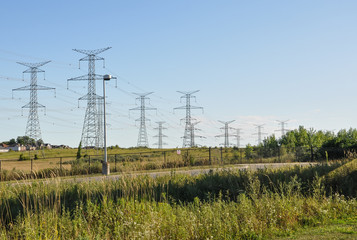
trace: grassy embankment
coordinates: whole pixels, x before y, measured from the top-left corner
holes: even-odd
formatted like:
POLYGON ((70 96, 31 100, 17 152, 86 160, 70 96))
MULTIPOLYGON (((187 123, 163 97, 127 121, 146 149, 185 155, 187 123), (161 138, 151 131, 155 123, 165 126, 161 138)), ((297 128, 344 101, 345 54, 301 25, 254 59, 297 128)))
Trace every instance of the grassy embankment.
POLYGON ((332 236, 357 237, 356 228, 346 226, 356 221, 357 217, 357 160, 346 163, 341 162, 328 165, 309 166, 305 168, 297 167, 286 169, 265 170, 253 172, 245 171, 226 171, 197 176, 175 175, 160 177, 154 179, 146 176, 130 177, 123 177, 116 181, 84 182, 80 183, 64 182, 56 179, 49 183, 35 182, 31 184, 2 184, 0 188, 0 234, 1 238, 54 239, 132 239, 136 238, 151 239, 246 239, 303 237, 306 231, 317 235, 322 233, 332 236), (343 222, 345 229, 338 228, 336 224, 343 222))

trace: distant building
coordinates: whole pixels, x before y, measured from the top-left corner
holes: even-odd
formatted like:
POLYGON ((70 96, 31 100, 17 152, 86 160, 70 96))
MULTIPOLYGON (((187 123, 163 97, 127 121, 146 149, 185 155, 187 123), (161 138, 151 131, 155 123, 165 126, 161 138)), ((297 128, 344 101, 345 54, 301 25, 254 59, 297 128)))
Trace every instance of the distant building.
POLYGON ((27 150, 26 146, 25 146, 18 144, 13 144, 15 145, 11 145, 6 148, 13 151, 25 151, 27 150))
POLYGON ((51 147, 54 149, 68 149, 71 148, 67 145, 52 145, 51 147))
POLYGON ((35 146, 28 145, 26 146, 24 151, 28 150, 29 151, 33 151, 37 149, 35 146))
POLYGON ((5 144, 0 144, 0 153, 4 152, 8 152, 10 150, 6 147, 9 147, 5 144))
POLYGON ((50 149, 52 149, 52 145, 48 143, 45 143, 41 145, 41 148, 50 149))

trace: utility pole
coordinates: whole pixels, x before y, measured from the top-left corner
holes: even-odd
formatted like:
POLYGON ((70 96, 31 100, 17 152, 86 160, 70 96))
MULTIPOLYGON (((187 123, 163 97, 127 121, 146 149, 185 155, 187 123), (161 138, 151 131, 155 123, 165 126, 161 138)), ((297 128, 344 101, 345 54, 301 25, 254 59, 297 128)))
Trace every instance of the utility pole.
POLYGON ((282 136, 284 136, 287 131, 289 131, 289 130, 285 128, 285 126, 289 120, 282 121, 276 120, 279 124, 280 126, 281 124, 281 129, 277 130, 274 131, 281 131, 282 136))
POLYGON ((138 138, 137 147, 149 147, 147 134, 146 127, 146 121, 150 119, 146 119, 145 112, 147 110, 156 110, 156 108, 152 108, 148 107, 145 106, 145 100, 147 100, 150 98, 146 97, 146 96, 153 93, 154 92, 150 92, 148 93, 133 93, 135 94, 139 96, 139 97, 136 98, 136 100, 140 100, 140 106, 129 110, 140 110, 141 114, 140 113, 140 118, 135 121, 140 121, 139 133, 138 138))
POLYGON ((158 138, 158 142, 153 145, 158 145, 158 149, 162 149, 164 144, 165 145, 167 144, 163 142, 163 137, 167 137, 168 136, 164 135, 162 130, 166 129, 168 128, 163 127, 164 121, 155 122, 158 124, 158 127, 153 129, 158 130, 158 134, 159 135, 153 136, 158 138))
POLYGON ((220 123, 224 124, 224 127, 223 127, 219 129, 224 129, 224 134, 218 135, 215 137, 224 137, 224 144, 223 144, 225 148, 229 147, 229 124, 235 121, 236 120, 226 121, 228 122, 221 121, 219 120, 220 123))
POLYGON ((78 61, 88 61, 88 74, 86 75, 68 79, 67 82, 67 89, 68 87, 68 81, 88 81, 88 90, 87 94, 79 98, 79 100, 87 100, 87 104, 82 133, 81 139, 82 147, 88 147, 103 148, 103 108, 102 109, 103 101, 103 97, 96 94, 96 80, 103 80, 103 75, 95 74, 95 62, 99 60, 103 60, 103 68, 104 66, 104 58, 97 55, 111 48, 111 47, 104 48, 95 50, 85 50, 73 49, 74 51, 87 55, 78 61))
POLYGON ((258 131, 258 132, 253 135, 258 135, 258 145, 261 144, 262 140, 262 135, 267 134, 265 133, 264 133, 261 131, 263 127, 265 124, 261 124, 263 125, 254 125, 257 127, 258 131))
POLYGON ((236 128, 235 131, 236 129, 236 134, 232 136, 235 136, 237 141, 237 144, 236 145, 238 149, 240 146, 241 137, 241 133, 242 133, 240 128, 236 128))
MULTIPOLYGON (((191 103, 191 98, 195 98, 196 97, 192 95, 200 90, 196 90, 196 91, 187 92, 177 91, 179 93, 183 94, 183 96, 181 96, 181 100, 185 98, 186 104, 187 105, 183 106, 174 108, 174 110, 181 109, 182 109, 186 110, 186 114, 185 118, 180 120, 185 120, 185 130, 183 138, 183 147, 185 148, 190 147, 194 147, 195 145, 195 139, 194 141, 195 135, 194 133, 195 127, 198 123, 199 122, 194 122, 195 119, 191 117, 191 110, 196 109, 202 109, 203 111, 203 107, 192 106, 191 103)), ((198 136, 196 137, 200 137, 202 136, 198 136)))
POLYGON ((18 62, 18 64, 28 67, 29 68, 22 73, 31 73, 31 80, 30 85, 23 87, 14 89, 11 91, 30 91, 30 102, 22 107, 22 109, 29 108, 29 114, 26 129, 25 135, 36 140, 42 139, 41 134, 39 119, 38 114, 38 108, 42 108, 46 109, 44 105, 38 103, 38 99, 37 90, 55 90, 55 88, 46 87, 37 84, 37 73, 45 71, 38 68, 50 62, 49 60, 45 62, 37 63, 28 63, 18 62))

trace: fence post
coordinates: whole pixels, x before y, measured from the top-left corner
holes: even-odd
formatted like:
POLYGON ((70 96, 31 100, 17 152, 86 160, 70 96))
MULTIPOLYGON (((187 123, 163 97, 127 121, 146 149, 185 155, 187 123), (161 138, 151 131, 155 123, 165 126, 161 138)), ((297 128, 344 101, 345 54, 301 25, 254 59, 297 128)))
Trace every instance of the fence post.
POLYGON ((91 172, 91 158, 89 154, 88 158, 89 156, 89 175, 91 172))
POLYGON ((31 158, 31 174, 33 174, 33 158, 31 158))
POLYGON ((166 151, 164 151, 164 163, 165 169, 167 167, 166 156, 166 151))
POLYGON ((0 159, 0 181, 2 181, 2 162, 0 159))
POLYGON ((115 170, 113 171, 117 172, 117 154, 115 154, 115 170))
POLYGON ((220 153, 221 157, 220 155, 221 159, 221 163, 223 166, 223 147, 220 147, 220 153))
POLYGON ((209 147, 209 164, 212 165, 211 154, 211 147, 209 147))
POLYGON ((62 157, 60 157, 60 175, 62 175, 62 157))

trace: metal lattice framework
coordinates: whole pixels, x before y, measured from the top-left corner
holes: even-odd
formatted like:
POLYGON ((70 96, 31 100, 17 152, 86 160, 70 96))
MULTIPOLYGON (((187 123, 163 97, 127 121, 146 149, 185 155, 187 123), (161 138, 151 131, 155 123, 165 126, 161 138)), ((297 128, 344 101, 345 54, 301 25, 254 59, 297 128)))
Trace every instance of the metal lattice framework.
POLYGON ((241 136, 242 133, 240 128, 236 128, 235 131, 236 129, 236 134, 232 136, 235 136, 236 138, 237 144, 236 142, 236 147, 239 148, 240 148, 241 136))
POLYGON ((276 120, 279 124, 280 126, 281 124, 281 129, 277 130, 274 131, 280 131, 283 137, 288 130, 289 132, 289 130, 285 128, 285 126, 289 120, 282 121, 276 120))
POLYGON ((192 95, 200 91, 198 90, 189 92, 176 91, 179 93, 183 94, 183 96, 181 96, 181 100, 185 98, 186 104, 187 105, 183 106, 174 108, 174 110, 176 110, 181 109, 186 110, 186 117, 180 120, 185 120, 185 130, 183 138, 183 148, 192 147, 196 146, 195 143, 195 137, 201 137, 202 139, 202 136, 195 135, 194 130, 200 130, 195 128, 195 126, 200 122, 193 122, 197 119, 192 118, 191 115, 191 110, 196 109, 202 109, 203 111, 203 107, 192 106, 191 103, 191 99, 196 97, 192 95))
POLYGON ((40 124, 38 114, 38 108, 42 108, 46 109, 44 105, 38 103, 38 97, 37 90, 55 90, 55 88, 46 87, 37 84, 37 73, 45 71, 38 68, 50 62, 49 60, 45 62, 37 63, 30 63, 16 62, 19 64, 29 68, 22 73, 30 73, 31 79, 30 85, 23 87, 14 89, 11 91, 30 91, 30 102, 22 107, 22 109, 29 108, 29 113, 28 118, 25 135, 36 140, 42 139, 41 135, 40 124))
POLYGON ((221 121, 219 120, 220 123, 224 124, 224 127, 220 128, 224 130, 224 134, 218 135, 215 137, 224 137, 224 143, 222 145, 226 148, 230 146, 229 141, 229 128, 230 130, 229 124, 235 121, 235 120, 228 121, 224 122, 226 121, 221 121))
POLYGON ((158 142, 153 145, 158 145, 158 149, 162 149, 163 147, 163 145, 167 145, 167 144, 163 142, 163 138, 168 136, 163 134, 163 130, 168 129, 164 127, 163 128, 164 121, 155 122, 158 124, 158 127, 153 129, 158 130, 158 135, 154 136, 154 137, 158 138, 158 142))
POLYGON ((104 66, 104 58, 97 55, 111 48, 111 47, 104 48, 95 50, 85 50, 73 49, 74 51, 87 55, 80 59, 79 62, 84 61, 88 61, 88 73, 89 74, 73 78, 67 80, 67 85, 69 81, 88 81, 88 90, 87 94, 79 98, 79 100, 86 100, 87 104, 82 133, 81 139, 82 147, 89 147, 102 148, 104 143, 103 142, 103 110, 102 106, 103 102, 103 97, 96 94, 96 80, 103 80, 103 75, 95 74, 95 62, 101 60, 103 61, 103 68, 104 66))
POLYGON ((149 147, 148 139, 147 134, 146 125, 146 121, 148 121, 150 120, 146 118, 145 114, 146 110, 156 110, 156 108, 148 107, 145 106, 145 103, 149 98, 145 96, 149 96, 148 95, 153 93, 154 92, 151 92, 147 93, 132 93, 134 94, 140 96, 136 98, 136 100, 140 100, 140 106, 135 108, 130 109, 130 111, 133 110, 139 110, 141 114, 140 113, 140 118, 136 120, 140 122, 139 132, 138 136, 137 147, 149 147))
POLYGON ((263 135, 267 134, 262 132, 263 126, 266 124, 263 124, 259 125, 255 125, 258 130, 258 132, 253 135, 258 135, 258 139, 257 142, 258 140, 258 145, 261 144, 262 140, 262 135, 263 135))

